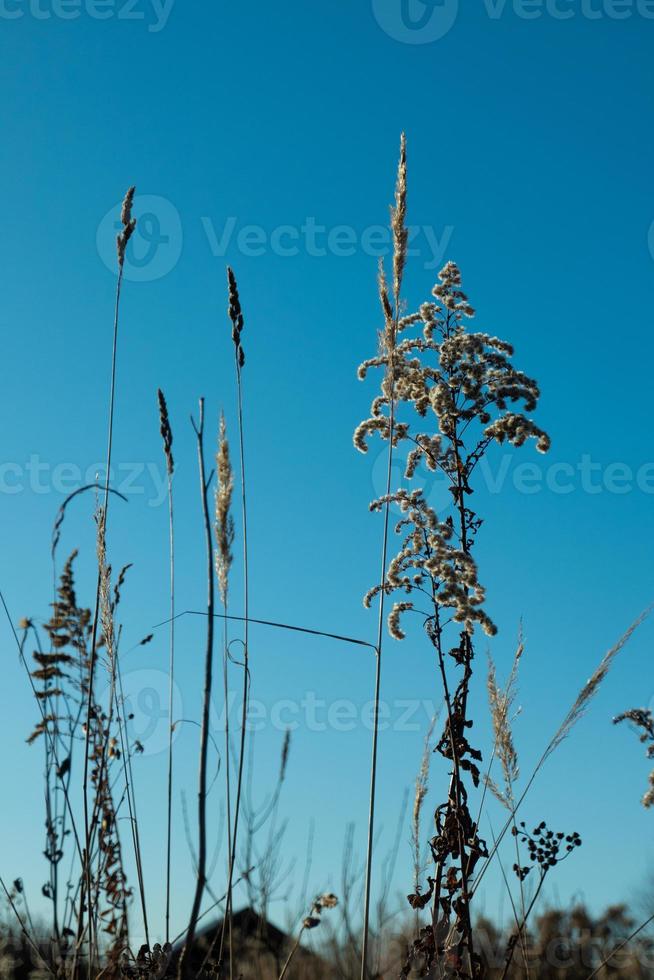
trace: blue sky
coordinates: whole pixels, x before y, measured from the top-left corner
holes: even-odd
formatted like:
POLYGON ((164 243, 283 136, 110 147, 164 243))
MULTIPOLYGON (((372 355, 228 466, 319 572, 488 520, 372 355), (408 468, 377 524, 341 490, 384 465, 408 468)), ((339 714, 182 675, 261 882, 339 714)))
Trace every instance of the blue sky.
MULTIPOLYGON (((404 5, 396 0, 227 4, 2 0, 0 42, 3 207, 0 393, 1 583, 13 616, 45 617, 51 596, 50 528, 64 496, 103 460, 113 295, 113 221, 126 186, 136 183, 138 227, 125 285, 120 339, 114 463, 130 502, 112 507, 109 544, 115 566, 134 561, 122 607, 125 651, 167 616, 167 530, 155 393, 166 390, 175 434, 179 609, 203 608, 204 572, 194 444, 188 417, 204 394, 212 430, 223 406, 231 432, 235 422, 232 354, 225 314, 225 263, 236 268, 245 312, 245 373, 254 615, 373 639, 374 618, 359 601, 378 573, 380 522, 367 503, 380 489, 379 453, 363 458, 351 448, 351 431, 366 413, 374 387, 356 382, 357 363, 374 352, 378 325, 375 273, 393 187, 399 135, 405 129, 409 147, 409 223, 416 228, 405 291, 410 305, 427 299, 440 264, 456 259, 482 329, 514 342, 517 364, 542 384, 538 421, 553 436, 552 454, 494 452, 475 499, 485 520, 477 549, 490 612, 501 628, 491 647, 502 674, 508 670, 521 618, 527 638, 516 735, 526 774, 602 654, 654 597, 651 563, 654 457, 650 435, 654 257, 652 4, 622 0, 404 5)), ((267 707, 268 720, 256 738, 256 783, 263 797, 275 779, 284 720, 298 720, 282 807, 299 879, 310 819, 317 821, 310 889, 338 888, 344 827, 354 820, 363 853, 370 734, 360 720, 351 731, 311 730, 306 707, 269 721, 275 703, 350 700, 360 715, 371 695, 374 664, 360 649, 257 629, 252 637, 253 698, 267 707)), ((583 894, 594 907, 630 896, 643 882, 651 857, 652 817, 638 806, 649 768, 634 734, 610 725, 615 713, 653 698, 652 626, 646 624, 624 651, 590 712, 542 773, 524 812, 583 836, 585 845, 556 875, 561 900, 583 894)), ((9 880, 21 874, 37 896, 45 869, 36 840, 41 833, 40 754, 23 743, 36 713, 4 622, 2 636, 5 798, 0 839, 0 871, 9 880)), ((155 918, 162 910, 165 757, 157 718, 150 744, 137 765, 140 807, 147 827, 145 875, 155 918)), ((405 787, 412 785, 430 712, 421 705, 406 732, 399 724, 382 734, 379 821, 389 846, 405 787)), ((396 720, 406 699, 437 700, 436 679, 424 641, 386 645, 383 690, 396 720)), ((179 626, 179 704, 185 718, 198 718, 202 625, 188 616, 179 626)), ((133 692, 163 690, 167 635, 160 629, 153 644, 126 654, 123 669, 133 692)), ((90 499, 76 502, 60 551, 80 547, 80 585, 92 603, 93 531, 90 499)), ((176 918, 183 922, 193 882, 177 796, 176 918)), ((186 725, 178 738, 179 791, 192 795, 198 731, 186 725)), ((477 742, 488 749, 481 644, 476 692, 477 742)), ((406 830, 395 881, 401 893, 411 884, 406 830)), ((500 914, 502 889, 489 878, 483 897, 486 912, 500 914)), ((435 760, 432 802, 446 778, 435 760)), ((157 700, 142 705, 144 726, 157 700)))

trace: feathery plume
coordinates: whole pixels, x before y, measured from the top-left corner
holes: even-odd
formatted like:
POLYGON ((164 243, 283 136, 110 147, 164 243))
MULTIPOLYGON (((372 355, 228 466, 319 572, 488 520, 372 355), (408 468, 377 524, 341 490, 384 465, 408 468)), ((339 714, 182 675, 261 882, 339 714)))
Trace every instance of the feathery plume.
POLYGON ((229 572, 233 559, 232 548, 234 537, 234 522, 231 513, 231 503, 234 486, 234 481, 224 416, 221 412, 219 431, 219 443, 216 456, 217 486, 215 496, 215 517, 214 528, 216 544, 215 555, 215 566, 222 603, 226 604, 229 572))
POLYGON ((547 756, 552 753, 566 738, 574 726, 585 713, 589 705, 607 674, 616 656, 626 644, 636 630, 650 614, 654 607, 650 606, 641 614, 618 641, 604 656, 596 669, 579 693, 576 699, 551 742, 546 752, 547 756))
POLYGON ((135 186, 131 186, 126 193, 121 209, 121 222, 126 227, 130 225, 132 220, 132 216, 131 212, 135 191, 135 186))
POLYGON ((395 193, 395 205, 391 207, 391 225, 394 246, 393 263, 393 289, 397 316, 399 316, 399 299, 404 269, 407 255, 408 237, 408 231, 406 227, 407 197, 406 135, 401 133, 400 154, 395 193))
POLYGON ((514 742, 511 724, 511 712, 516 694, 516 682, 518 666, 524 650, 523 638, 520 638, 509 679, 505 689, 501 690, 497 684, 496 669, 492 656, 488 654, 488 665, 487 688, 494 734, 495 753, 501 764, 504 780, 504 791, 500 790, 490 776, 486 776, 486 783, 496 797, 508 810, 513 811, 515 804, 513 786, 519 777, 519 764, 514 742))
MULTIPOLYGON (((389 295, 383 260, 380 256, 378 267, 378 275, 377 279, 379 296, 387 331, 388 331, 393 322, 393 311, 389 295)), ((380 348, 382 355, 389 345, 385 341, 385 337, 381 337, 380 348)))
POLYGON ((421 816, 422 808, 428 792, 428 787, 432 749, 430 744, 437 719, 435 714, 430 723, 429 728, 425 736, 420 766, 415 783, 415 791, 412 815, 412 821, 411 842, 414 860, 414 886, 417 893, 419 889, 419 879, 421 871, 420 863, 421 837, 421 816))
POLYGON ((100 620, 102 628, 102 641, 106 651, 109 670, 112 677, 115 669, 114 659, 115 647, 113 608, 111 597, 111 569, 106 560, 106 518, 104 509, 99 507, 96 515, 97 529, 96 549, 100 586, 99 592, 100 620))

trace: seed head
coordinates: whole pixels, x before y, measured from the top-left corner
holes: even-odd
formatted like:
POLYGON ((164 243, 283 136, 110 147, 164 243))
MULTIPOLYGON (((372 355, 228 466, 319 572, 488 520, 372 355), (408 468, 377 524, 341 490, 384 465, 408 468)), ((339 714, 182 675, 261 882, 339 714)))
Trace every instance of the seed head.
POLYGON ((228 285, 228 315, 232 324, 232 338, 234 343, 237 360, 239 368, 243 367, 245 359, 241 341, 241 335, 244 325, 244 321, 240 301, 237 283, 233 270, 228 265, 227 269, 228 285))
POLYGON ((117 235, 117 253, 119 268, 122 269, 124 263, 125 253, 128 242, 132 235, 136 226, 136 219, 132 217, 131 211, 135 192, 135 186, 131 186, 128 190, 123 201, 121 212, 121 222, 123 225, 123 230, 117 235))
POLYGON ((162 437, 168 475, 172 476, 174 469, 174 462, 172 452, 172 446, 173 438, 165 396, 160 388, 157 392, 160 422, 160 432, 162 437))

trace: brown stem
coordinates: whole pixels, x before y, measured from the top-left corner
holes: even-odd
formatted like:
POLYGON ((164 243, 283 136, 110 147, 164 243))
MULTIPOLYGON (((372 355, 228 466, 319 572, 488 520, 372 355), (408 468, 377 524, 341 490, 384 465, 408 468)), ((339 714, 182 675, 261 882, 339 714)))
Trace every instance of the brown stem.
POLYGON ((196 888, 190 916, 184 949, 180 958, 178 973, 179 978, 190 976, 188 958, 191 953, 203 895, 206 883, 206 868, 207 840, 206 821, 207 767, 213 663, 214 603, 213 554, 208 495, 209 482, 206 477, 203 440, 204 428, 204 399, 200 398, 199 425, 192 421, 197 438, 201 501, 206 544, 207 572, 207 628, 203 701, 200 746, 198 793, 198 851, 196 888))

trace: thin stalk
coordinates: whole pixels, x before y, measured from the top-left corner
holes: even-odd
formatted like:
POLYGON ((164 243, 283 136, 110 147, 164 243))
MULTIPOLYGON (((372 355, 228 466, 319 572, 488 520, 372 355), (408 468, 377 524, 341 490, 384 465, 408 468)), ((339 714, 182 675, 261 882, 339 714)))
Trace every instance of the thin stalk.
MULTIPOLYGON (((112 455, 115 402, 117 351, 120 301, 123 276, 125 251, 136 224, 131 215, 131 210, 135 188, 131 187, 128 191, 123 203, 121 218, 123 230, 117 238, 118 274, 115 297, 110 383, 105 482, 102 512, 106 527, 110 489, 110 471, 112 455)), ((83 782, 83 801, 85 841, 83 874, 86 880, 87 907, 89 924, 89 973, 91 969, 93 957, 93 937, 92 928, 90 850, 91 824, 89 812, 89 756, 93 702, 93 688, 97 650, 97 638, 100 604, 101 568, 98 571, 92 632, 91 654, 89 670, 83 782)), ((84 903, 83 891, 80 900, 80 909, 78 939, 83 935, 84 903)), ((75 974, 76 961, 73 965, 73 977, 75 974)))
POLYGON ((134 787, 134 781, 131 762, 131 749, 127 729, 127 720, 124 713, 125 702, 120 664, 117 659, 117 672, 118 688, 116 694, 116 708, 121 746, 126 793, 135 859, 146 945, 150 950, 150 943, 145 890, 139 828, 134 787))
MULTIPOLYGON (((529 980, 530 976, 527 947, 524 932, 524 927, 526 923, 526 908, 522 875, 519 875, 521 908, 522 921, 518 917, 517 910, 503 863, 498 849, 497 855, 501 873, 512 910, 513 916, 518 933, 518 940, 520 943, 524 963, 526 980, 529 980)), ((517 867, 520 868, 520 860, 519 849, 516 838, 516 849, 517 867)), ((495 837, 493 829, 491 824, 491 834, 495 843, 495 837)))
POLYGON ((4 893, 8 903, 14 914, 19 924, 22 933, 31 949, 47 970, 54 978, 55 974, 52 966, 46 961, 37 944, 30 934, 20 913, 12 897, 5 884, 4 880, 0 876, 0 885, 4 893))
MULTIPOLYGON (((225 780, 227 823, 228 860, 228 880, 231 884, 233 870, 232 853, 233 840, 232 835, 231 806, 230 746, 229 710, 228 668, 229 658, 228 641, 227 596, 225 594, 225 618, 223 622, 223 682, 225 721, 225 780)), ((231 902, 229 902, 228 913, 223 919, 223 923, 221 931, 218 962, 222 963, 223 958, 226 920, 228 929, 228 944, 230 965, 233 959, 233 933, 231 909, 231 902)), ((211 958, 215 944, 215 938, 206 957, 211 958)), ((228 887, 228 898, 231 898, 231 887, 228 887)))
POLYGON ((169 532, 170 595, 170 627, 168 719, 169 727, 168 750, 167 800, 166 878, 166 892, 165 925, 166 942, 170 942, 170 915, 172 824, 173 770, 173 706, 174 684, 175 640, 175 573, 174 550, 174 523, 172 481, 172 474, 168 471, 169 532))
MULTIPOLYGON (((518 927, 518 936, 522 935, 528 919, 534 907, 542 889, 545 880, 546 874, 541 871, 539 881, 528 907, 518 927)), ((508 949, 504 968, 500 980, 504 980, 507 976, 513 957, 517 943, 517 936, 515 941, 510 941, 508 949)))
MULTIPOLYGON (((390 384, 389 431, 384 516, 381 555, 381 567, 377 630, 376 657, 372 726, 372 744, 367 844, 361 965, 361 980, 367 980, 368 970, 369 933, 372 869, 377 772, 378 763, 379 709, 381 682, 382 648, 384 628, 385 585, 390 517, 390 497, 392 481, 394 427, 395 423, 395 410, 393 366, 393 347, 389 351, 389 378, 390 384)), ((391 345, 395 342, 396 321, 392 328, 391 345)))
POLYGON ((399 327, 401 286, 407 254, 408 234, 405 223, 406 211, 406 140, 403 132, 401 137, 400 152, 395 191, 395 206, 391 208, 391 228, 393 239, 393 308, 390 300, 382 261, 379 267, 379 293, 384 319, 383 349, 387 356, 386 387, 385 394, 388 405, 388 449, 383 532, 382 537, 380 586, 377 630, 376 663, 373 710, 372 756, 371 761, 367 851, 364 896, 364 913, 361 964, 361 980, 367 980, 372 868, 378 754, 379 716, 386 571, 390 514, 390 500, 395 429, 395 360, 396 340, 399 327))
POLYGON ((338 903, 336 897, 332 895, 321 895, 315 899, 308 916, 304 918, 296 940, 293 945, 286 960, 279 976, 279 980, 284 980, 291 965, 292 961, 300 947, 301 939, 305 931, 312 929, 321 924, 321 917, 322 913, 325 908, 333 908, 338 903))
POLYGON ((297 951, 300 946, 301 938, 305 928, 303 925, 293 946, 290 951, 282 970, 279 976, 279 980, 284 980, 293 959, 297 951))
POLYGON ((654 919, 654 912, 636 929, 627 937, 616 946, 613 950, 585 980, 591 980, 599 974, 615 955, 619 952, 648 926, 654 919))
POLYGON ((169 943, 170 927, 171 844, 172 838, 172 799, 173 777, 173 711, 175 644, 175 596, 174 523, 172 481, 174 470, 174 461, 172 451, 173 437, 166 400, 162 390, 158 388, 157 395, 160 425, 166 467, 167 479, 169 540, 170 613, 169 660, 168 734, 167 818, 166 851, 166 882, 165 927, 166 942, 169 943))
MULTIPOLYGON (((244 442, 243 404, 240 355, 238 346, 235 350, 236 359, 237 396, 241 490, 242 527, 243 537, 244 615, 244 648, 242 706, 241 726, 233 836, 229 865, 226 912, 230 934, 232 930, 233 888, 233 877, 235 864, 244 768, 246 728, 247 721, 250 677, 249 672, 249 649, 248 645, 249 625, 249 579, 246 481, 244 442)), ((233 980, 233 961, 230 957, 230 980, 233 980)))
MULTIPOLYGON (((516 921, 519 929, 519 938, 521 946, 526 976, 526 980, 530 980, 530 973, 526 945, 526 940, 522 929, 516 921)), ((522 917, 522 921, 526 923, 526 906, 524 885, 522 875, 518 875, 520 899, 520 909, 522 917)), ((520 854, 516 821, 514 815, 513 820, 513 832, 515 848, 516 862, 517 867, 520 868, 520 854)), ((498 860, 499 858, 499 850, 498 852, 498 860)))
POLYGON ((650 614, 652 607, 648 607, 633 623, 613 647, 606 653, 590 679, 582 689, 576 700, 538 760, 520 796, 514 806, 472 887, 472 897, 475 894, 501 842, 514 821, 515 817, 537 776, 545 763, 583 715, 586 706, 593 696, 607 674, 613 660, 637 629, 650 614))
MULTIPOLYGON (((342 642, 365 647, 376 652, 375 645, 367 641, 351 637, 306 627, 249 617, 248 622, 252 624, 266 626, 331 639, 342 642)), ((238 622, 245 622, 245 617, 232 614, 214 613, 214 618, 218 618, 238 622)), ((175 618, 179 619, 186 615, 207 616, 205 612, 193 610, 186 610, 177 614, 175 618)), ((168 624, 171 620, 165 620, 151 628, 156 629, 168 624)))

